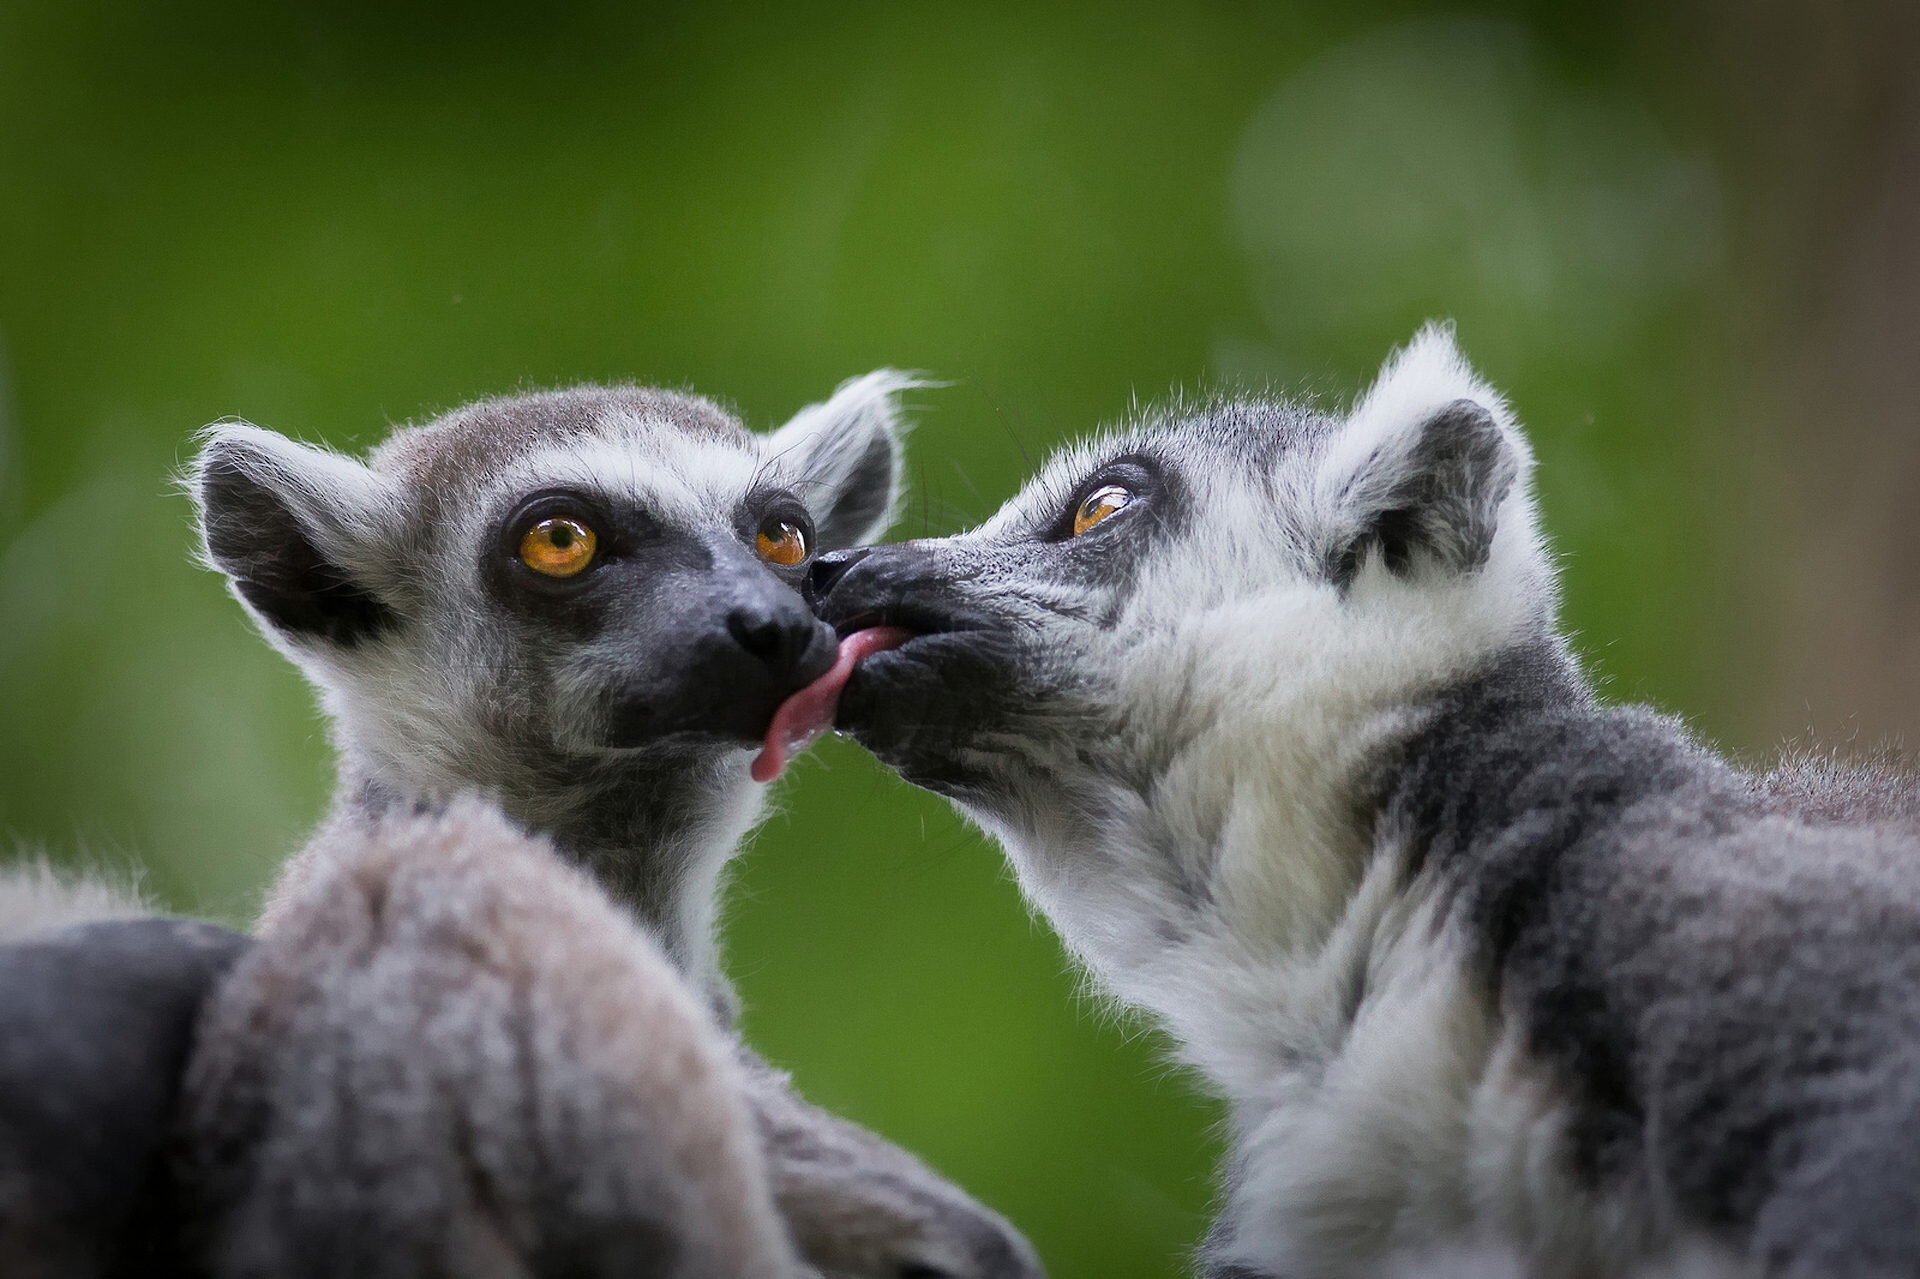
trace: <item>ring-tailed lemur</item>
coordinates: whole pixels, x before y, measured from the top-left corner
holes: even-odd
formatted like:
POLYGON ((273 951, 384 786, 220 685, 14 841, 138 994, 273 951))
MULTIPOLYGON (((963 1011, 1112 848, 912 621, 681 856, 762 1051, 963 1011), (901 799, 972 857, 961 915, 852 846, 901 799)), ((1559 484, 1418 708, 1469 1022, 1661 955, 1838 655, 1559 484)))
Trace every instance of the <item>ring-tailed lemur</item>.
MULTIPOLYGON (((1599 701, 1558 626, 1555 574, 1535 516, 1529 449, 1504 402, 1461 361, 1446 330, 1428 329, 1340 416, 1248 399, 1185 406, 1066 452, 984 526, 965 535, 821 557, 810 583, 822 614, 848 636, 883 626, 843 685, 837 721, 910 779, 949 796, 1004 845, 1023 887, 1111 996, 1153 1015, 1231 1105, 1234 1140, 1223 1210, 1203 1254, 1212 1275, 1291 1276, 1374 1274, 1391 1259, 1486 1247, 1539 1276, 1622 1274, 1682 1261, 1711 1273, 1911 1275, 1920 1260, 1920 794, 1909 777, 1824 765, 1755 777, 1728 764, 1667 715, 1599 701)), ((796 700, 830 704, 834 686, 796 700)))
MULTIPOLYGON (((316 881, 334 882, 341 859, 367 847, 368 825, 471 789, 485 791, 629 905, 704 1000, 728 1019, 732 998, 716 958, 712 923, 721 871, 762 806, 746 754, 780 700, 835 660, 835 641, 793 590, 815 550, 878 534, 897 506, 900 464, 895 394, 910 382, 885 371, 849 383, 769 437, 756 436, 704 399, 636 388, 592 388, 480 403, 394 436, 366 464, 242 424, 212 427, 194 472, 207 554, 269 636, 321 689, 342 759, 334 812, 273 890, 260 929, 269 948, 313 906, 316 881)), ((741 1046, 739 1075, 782 1217, 808 1263, 829 1275, 1039 1275, 1032 1251, 1014 1229, 899 1149, 801 1102, 778 1075, 741 1046)), ((285 1077, 254 1089, 266 1097, 320 1096, 315 1077, 379 1078, 378 1063, 449 1052, 430 1032, 487 1008, 458 1009, 432 987, 446 1018, 425 1018, 397 985, 391 1016, 362 1000, 366 1035, 337 1039, 332 1056, 264 1044, 201 1043, 202 1057, 238 1054, 285 1077)), ((148 1038, 177 1058, 196 1006, 185 995, 229 964, 245 943, 226 933, 217 965, 169 958, 189 944, 168 932, 83 991, 111 1014, 142 967, 177 975, 148 1038)), ((299 1140, 348 1148, 379 1136, 331 1129, 409 1102, 403 1089, 311 1115, 270 1115, 266 1150, 187 1160, 188 1167, 258 1166, 262 1158, 312 1162, 299 1140)), ((283 1209, 291 1236, 312 1185, 298 1197, 213 1197, 201 1203, 214 1250, 237 1214, 283 1209)), ((393 1173, 417 1189, 476 1165, 442 1143, 393 1173)), ((151 1145, 173 1096, 171 1076, 160 1100, 121 1125, 151 1145)), ((16 1062, 21 1080, 47 1082, 52 1051, 16 1062)), ((224 1126, 217 1089, 193 1100, 216 1136, 224 1126)), ((346 1028, 356 993, 380 987, 345 982, 332 1015, 346 1028)), ((75 1043, 110 1075, 110 1045, 75 1043)), ((75 1096, 65 1082, 43 1090, 59 1106, 75 1096)), ((365 1224, 400 1221, 368 1201, 365 1224)), ((49 1164, 48 1197, 72 1190, 49 1164)), ((270 999, 244 1025, 272 1021, 270 999)))
MULTIPOLYGON (((206 552, 271 640, 321 689, 341 762, 333 823, 477 788, 585 868, 639 916, 685 975, 730 1021, 733 996, 716 958, 715 917, 722 872, 762 809, 765 790, 749 778, 748 750, 783 699, 835 662, 835 635, 809 612, 796 589, 817 551, 874 537, 890 523, 902 495, 898 395, 912 379, 887 370, 853 380, 765 437, 699 397, 634 387, 588 388, 480 402, 391 437, 364 463, 243 424, 211 427, 194 469, 206 552)), ((807 1261, 832 1275, 1033 1276, 1039 1262, 1014 1228, 894 1146, 800 1102, 780 1076, 744 1052, 746 1084, 778 1202, 807 1261)), ((313 850, 294 858, 268 902, 260 930, 269 934, 328 843, 324 829, 313 850)))

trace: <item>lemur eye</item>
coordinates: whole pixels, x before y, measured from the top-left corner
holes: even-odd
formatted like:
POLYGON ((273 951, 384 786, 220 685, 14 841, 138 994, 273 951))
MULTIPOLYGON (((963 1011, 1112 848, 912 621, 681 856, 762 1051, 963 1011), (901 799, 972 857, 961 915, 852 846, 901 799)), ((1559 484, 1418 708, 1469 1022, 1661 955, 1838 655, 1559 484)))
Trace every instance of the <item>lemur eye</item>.
POLYGON ((1073 522, 1073 536, 1079 536, 1114 514, 1130 505, 1135 499, 1135 495, 1122 485, 1106 485, 1095 490, 1086 497, 1076 511, 1073 522))
POLYGON ((755 546, 759 556, 764 562, 785 566, 797 565, 807 558, 809 549, 805 532, 796 524, 784 519, 769 520, 756 535, 755 546))
POLYGON ((592 563, 597 545, 597 535, 584 523, 571 517, 559 516, 541 520, 527 529, 520 542, 518 552, 521 561, 537 572, 550 577, 567 578, 578 575, 592 563))

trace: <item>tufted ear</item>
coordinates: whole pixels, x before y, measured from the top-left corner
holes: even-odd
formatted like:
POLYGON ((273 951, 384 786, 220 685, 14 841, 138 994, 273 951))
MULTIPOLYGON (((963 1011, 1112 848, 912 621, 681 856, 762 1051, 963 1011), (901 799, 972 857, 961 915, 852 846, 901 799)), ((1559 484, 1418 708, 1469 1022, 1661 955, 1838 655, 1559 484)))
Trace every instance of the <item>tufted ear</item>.
POLYGON ((245 423, 227 423, 208 428, 188 478, 198 510, 205 560, 228 577, 232 590, 275 636, 306 649, 318 643, 349 650, 391 628, 398 616, 377 592, 364 548, 377 546, 392 527, 393 501, 384 482, 362 463, 245 423))
POLYGON ((1455 573, 1473 573, 1487 562, 1505 499, 1531 463, 1524 441, 1512 427, 1506 403, 1477 377, 1456 351, 1450 330, 1431 325, 1393 357, 1332 440, 1316 477, 1315 507, 1322 513, 1324 566, 1329 577, 1343 589, 1375 553, 1390 571, 1405 576, 1424 563, 1455 573))
POLYGON ((806 407, 767 439, 766 448, 774 469, 792 486, 813 516, 821 549, 839 548, 871 541, 884 533, 896 517, 903 492, 903 440, 907 427, 901 416, 900 394, 927 383, 895 370, 881 369, 842 383, 828 401, 806 407))

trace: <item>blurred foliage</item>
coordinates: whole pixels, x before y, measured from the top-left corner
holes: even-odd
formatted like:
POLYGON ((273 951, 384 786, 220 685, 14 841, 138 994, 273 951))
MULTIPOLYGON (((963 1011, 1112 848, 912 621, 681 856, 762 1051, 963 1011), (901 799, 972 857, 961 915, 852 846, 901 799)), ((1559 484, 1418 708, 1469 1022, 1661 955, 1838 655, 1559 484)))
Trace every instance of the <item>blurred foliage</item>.
MULTIPOLYGON (((761 427, 878 364, 923 369, 950 385, 921 394, 909 532, 956 530, 994 508, 1048 446, 1176 388, 1238 382, 1339 401, 1428 316, 1454 316, 1465 348, 1512 399, 1537 440, 1548 524, 1565 556, 1570 619, 1610 685, 1727 726, 1726 675, 1706 623, 1725 602, 1713 555, 1724 452, 1713 389, 1723 195, 1710 154, 1650 89, 1628 11, 1604 4, 1075 6, 534 6, 17 0, 0 11, 0 341, 8 371, 0 469, 0 830, 62 857, 135 862, 170 903, 237 922, 325 804, 330 778, 325 732, 303 687, 189 555, 188 509, 169 479, 201 424, 228 414, 348 448, 481 393, 602 378, 685 385, 731 401, 761 427)), ((829 743, 801 768, 742 870, 728 936, 753 1040, 813 1097, 919 1150, 1026 1227, 1059 1277, 1173 1274, 1205 1226, 1219 1118, 1142 1033, 1082 1000, 1056 941, 1025 913, 994 852, 938 802, 898 784, 848 744, 829 743)))

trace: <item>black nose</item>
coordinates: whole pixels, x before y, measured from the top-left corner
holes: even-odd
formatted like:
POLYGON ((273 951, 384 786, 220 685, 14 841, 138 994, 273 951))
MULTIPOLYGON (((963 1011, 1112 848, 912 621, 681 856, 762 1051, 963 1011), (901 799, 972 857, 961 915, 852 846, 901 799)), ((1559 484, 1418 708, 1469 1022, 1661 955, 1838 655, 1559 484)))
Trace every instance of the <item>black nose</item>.
POLYGON ((729 612, 726 622, 728 632, 741 647, 767 667, 776 684, 783 686, 804 682, 802 666, 822 625, 809 612, 798 607, 782 609, 755 604, 737 606, 729 612))
POLYGON ((870 547, 825 552, 815 558, 803 583, 803 595, 809 605, 817 606, 851 567, 870 554, 870 547))

